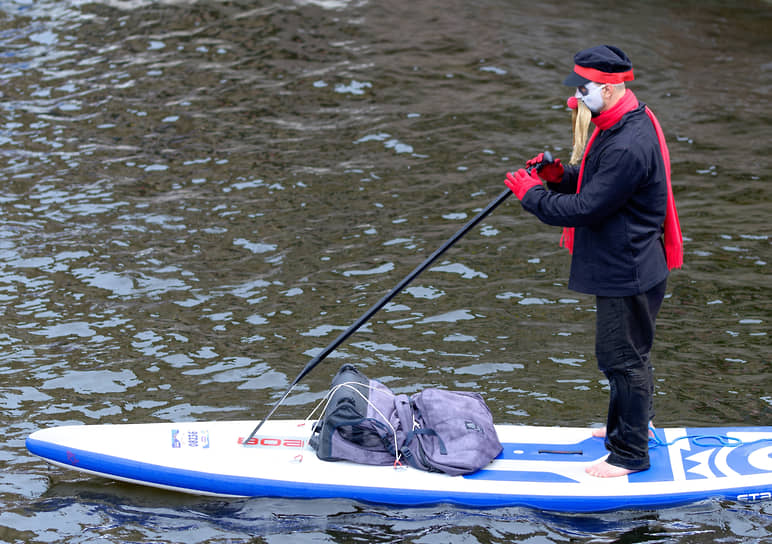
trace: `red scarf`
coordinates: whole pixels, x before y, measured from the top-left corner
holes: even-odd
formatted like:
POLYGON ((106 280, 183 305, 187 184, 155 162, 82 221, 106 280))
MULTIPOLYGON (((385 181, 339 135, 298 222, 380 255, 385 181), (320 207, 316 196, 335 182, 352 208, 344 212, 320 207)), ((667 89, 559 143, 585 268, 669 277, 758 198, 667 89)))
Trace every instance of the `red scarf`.
MULTIPOLYGON (((679 268, 683 265, 683 242, 680 224, 674 200, 671 182, 670 158, 663 131, 658 121, 650 109, 646 107, 645 111, 652 122, 657 135, 665 167, 667 186, 667 197, 666 216, 664 224, 664 243, 668 269, 679 268)), ((637 108, 640 104, 632 91, 628 89, 622 98, 610 109, 594 117, 592 121, 596 126, 586 147, 581 164, 577 185, 577 194, 580 190, 586 158, 596 137, 601 131, 612 127, 627 113, 637 108)), ((559 244, 573 253, 574 233, 574 227, 565 227, 559 244)))

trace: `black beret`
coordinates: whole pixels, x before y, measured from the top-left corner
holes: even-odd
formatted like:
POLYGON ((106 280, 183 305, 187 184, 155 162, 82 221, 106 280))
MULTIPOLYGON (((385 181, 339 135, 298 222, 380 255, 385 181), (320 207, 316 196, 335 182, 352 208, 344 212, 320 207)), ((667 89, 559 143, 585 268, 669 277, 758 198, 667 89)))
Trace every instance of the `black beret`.
POLYGON ((633 76, 632 62, 622 50, 616 47, 608 45, 602 45, 589 48, 578 52, 574 58, 575 64, 573 72, 565 79, 564 84, 570 86, 580 86, 592 81, 600 83, 619 83, 632 80, 633 76))

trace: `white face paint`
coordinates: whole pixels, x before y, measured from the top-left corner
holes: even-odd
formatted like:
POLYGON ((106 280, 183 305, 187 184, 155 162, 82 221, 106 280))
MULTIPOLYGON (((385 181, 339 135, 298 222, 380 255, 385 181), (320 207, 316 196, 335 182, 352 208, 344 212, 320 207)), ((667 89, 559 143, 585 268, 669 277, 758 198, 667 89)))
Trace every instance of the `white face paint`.
POLYGON ((600 84, 593 82, 588 82, 586 85, 578 87, 575 96, 577 99, 582 101, 593 114, 599 114, 604 104, 601 91, 606 84, 600 84))

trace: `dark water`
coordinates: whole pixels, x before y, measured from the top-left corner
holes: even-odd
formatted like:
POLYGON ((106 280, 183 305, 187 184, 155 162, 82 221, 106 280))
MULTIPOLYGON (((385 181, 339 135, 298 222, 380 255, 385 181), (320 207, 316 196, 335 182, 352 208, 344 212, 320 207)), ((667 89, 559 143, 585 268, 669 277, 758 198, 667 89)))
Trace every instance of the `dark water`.
MULTIPOLYGON (((293 2, 71 1, 0 2, 0 347, 2 425, 0 541, 6 542, 457 542, 756 542, 772 540, 772 506, 712 502, 666 511, 560 516, 520 509, 478 511, 449 507, 393 509, 342 501, 210 500, 138 488, 53 469, 27 454, 23 441, 32 430, 57 424, 260 418, 307 362, 504 189, 502 176, 544 148, 565 159, 570 138, 563 80, 576 50, 603 42, 621 46, 635 62, 634 92, 654 109, 666 130, 673 159, 674 186, 686 242, 686 266, 671 276, 656 345, 658 425, 769 425, 772 419, 770 315, 770 90, 772 86, 772 7, 769 2, 601 2, 297 0, 293 2)), ((511 198, 303 381, 276 417, 306 417, 344 359, 406 393, 430 385, 481 391, 501 423, 587 426, 605 419, 606 390, 593 358, 593 299, 567 290, 568 256, 557 245, 559 230, 541 225, 511 198)))

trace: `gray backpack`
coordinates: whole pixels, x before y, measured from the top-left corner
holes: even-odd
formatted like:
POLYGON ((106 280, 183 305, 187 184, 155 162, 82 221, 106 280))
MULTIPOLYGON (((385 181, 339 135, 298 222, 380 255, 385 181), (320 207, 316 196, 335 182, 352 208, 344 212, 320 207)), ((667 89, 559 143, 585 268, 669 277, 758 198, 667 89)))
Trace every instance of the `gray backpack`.
POLYGON ((396 397, 397 412, 404 429, 409 417, 413 420, 412 429, 408 430, 400 451, 409 465, 419 469, 457 475, 473 472, 487 465, 502 452, 502 446, 498 438, 490 411, 481 395, 476 393, 444 390, 429 388, 408 397, 402 394, 396 397))
POLYGON ((457 475, 471 473, 489 464, 502 450, 489 409, 479 394, 429 388, 413 395, 394 395, 388 387, 375 380, 369 380, 353 366, 347 364, 342 367, 334 379, 326 409, 314 429, 310 443, 320 459, 331 461, 344 460, 366 464, 391 464, 404 460, 408 465, 418 469, 457 475))

